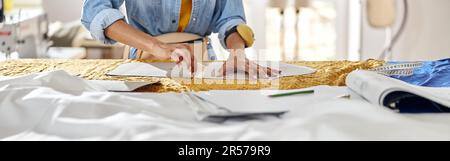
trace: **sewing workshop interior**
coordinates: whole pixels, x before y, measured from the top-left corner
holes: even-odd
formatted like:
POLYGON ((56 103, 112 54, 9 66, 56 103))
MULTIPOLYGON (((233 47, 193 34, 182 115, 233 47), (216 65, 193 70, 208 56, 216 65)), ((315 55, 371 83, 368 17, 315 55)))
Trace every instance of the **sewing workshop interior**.
MULTIPOLYGON (((444 0, 0 0, 0 140, 9 141, 60 141, 307 141, 399 141, 450 140, 450 43, 450 0, 444 0)), ((174 153, 181 157, 192 155, 187 145, 174 153)), ((270 148, 264 147, 257 154, 271 155, 270 148)))

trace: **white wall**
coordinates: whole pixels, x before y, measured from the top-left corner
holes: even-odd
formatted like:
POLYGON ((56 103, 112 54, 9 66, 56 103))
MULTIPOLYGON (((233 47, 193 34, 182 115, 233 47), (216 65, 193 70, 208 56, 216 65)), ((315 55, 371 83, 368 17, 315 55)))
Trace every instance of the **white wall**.
POLYGON ((13 0, 14 5, 19 6, 39 6, 41 4, 42 0, 13 0))
MULTIPOLYGON (((246 10, 245 9, 248 23, 253 29, 255 33, 256 39, 255 45, 251 50, 247 52, 264 50, 268 48, 267 39, 272 39, 267 32, 266 12, 269 5, 270 0, 243 0, 246 10)), ((348 0, 318 0, 321 1, 329 1, 333 2, 336 7, 337 11, 336 24, 337 35, 336 46, 336 54, 333 59, 347 59, 349 55, 345 54, 348 53, 348 26, 348 0)), ((267 50, 260 52, 259 58, 263 59, 267 58, 263 54, 273 54, 272 51, 267 50)), ((287 6, 294 6, 294 0, 287 0, 287 6)), ((251 58, 252 58, 252 54, 249 54, 251 58)), ((266 59, 271 59, 270 57, 266 59)))
MULTIPOLYGON (((410 14, 405 32, 404 33, 399 40, 398 44, 393 48, 393 60, 433 60, 445 58, 450 58, 450 0, 409 0, 410 6, 410 14)), ((365 20, 363 29, 362 48, 362 59, 374 58, 378 58, 378 56, 381 52, 384 45, 384 30, 378 30, 370 28, 365 20)), ((402 16, 400 11, 399 16, 402 16)), ((399 6, 401 11, 401 6, 399 6)))
POLYGON ((43 7, 44 9, 48 14, 50 22, 59 21, 64 22, 68 22, 75 21, 80 19, 81 15, 83 0, 42 0, 43 7))

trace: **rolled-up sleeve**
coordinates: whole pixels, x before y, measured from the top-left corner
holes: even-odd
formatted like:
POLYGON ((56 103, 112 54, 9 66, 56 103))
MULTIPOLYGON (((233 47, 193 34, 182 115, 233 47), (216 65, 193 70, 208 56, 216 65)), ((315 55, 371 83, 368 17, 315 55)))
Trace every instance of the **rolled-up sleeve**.
POLYGON ((106 44, 113 44, 117 42, 105 36, 104 30, 118 20, 125 19, 125 16, 119 11, 119 7, 123 4, 124 0, 85 0, 83 6, 83 11, 81 21, 84 27, 89 30, 93 38, 106 44))
POLYGON ((220 14, 220 15, 215 24, 214 32, 219 33, 219 39, 223 47, 226 49, 227 47, 225 42, 226 34, 227 31, 240 24, 244 24, 246 23, 246 19, 242 0, 222 0, 216 2, 219 3, 220 7, 218 7, 220 14))

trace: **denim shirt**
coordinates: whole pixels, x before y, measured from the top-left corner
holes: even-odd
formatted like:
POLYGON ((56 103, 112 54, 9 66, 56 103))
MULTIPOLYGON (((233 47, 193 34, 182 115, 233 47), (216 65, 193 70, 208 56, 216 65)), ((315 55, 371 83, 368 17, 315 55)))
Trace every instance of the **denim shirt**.
MULTIPOLYGON (((181 4, 181 0, 84 0, 81 22, 90 32, 93 38, 106 44, 112 44, 117 43, 104 35, 104 30, 115 22, 122 19, 125 20, 125 16, 119 11, 119 7, 124 3, 126 8, 128 23, 138 29, 153 36, 157 36, 166 33, 177 32, 179 20, 181 4)), ((246 23, 242 0, 193 0, 192 12, 190 21, 184 32, 196 34, 203 36, 208 36, 212 33, 219 33, 219 38, 223 47, 226 48, 225 41, 226 32, 235 26, 246 23)), ((214 56, 210 55, 210 58, 214 56)))

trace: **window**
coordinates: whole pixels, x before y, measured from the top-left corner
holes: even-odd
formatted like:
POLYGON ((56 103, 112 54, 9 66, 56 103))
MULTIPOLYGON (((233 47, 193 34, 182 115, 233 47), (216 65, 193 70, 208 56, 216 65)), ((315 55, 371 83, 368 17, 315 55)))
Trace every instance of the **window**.
MULTIPOLYGON (((296 60, 319 61, 325 60, 348 59, 348 50, 350 47, 348 44, 349 23, 348 19, 348 2, 353 0, 310 0, 308 7, 301 9, 298 15, 292 1, 287 0, 287 6, 284 10, 284 15, 282 16, 279 9, 270 7, 270 0, 244 0, 245 9, 248 23, 255 30, 256 38, 256 43, 253 48, 247 50, 247 54, 251 59, 266 60, 296 60)), ((228 54, 218 45, 218 41, 213 39, 213 44, 219 59, 226 59, 228 54)))

